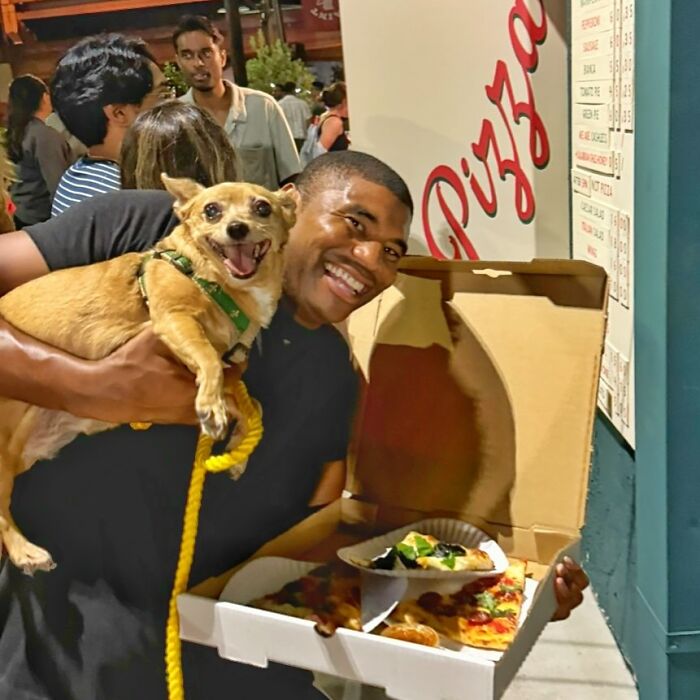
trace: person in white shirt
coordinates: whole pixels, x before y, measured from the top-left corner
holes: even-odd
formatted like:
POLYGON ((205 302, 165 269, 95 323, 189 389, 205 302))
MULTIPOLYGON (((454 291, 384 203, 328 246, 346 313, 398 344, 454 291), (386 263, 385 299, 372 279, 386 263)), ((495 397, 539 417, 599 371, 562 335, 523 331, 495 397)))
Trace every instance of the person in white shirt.
POLYGON ((289 124, 293 137, 298 149, 301 149, 307 136, 307 130, 312 116, 309 104, 304 100, 296 96, 296 84, 293 82, 288 82, 281 86, 283 97, 279 100, 279 104, 282 109, 289 124))
POLYGON ((298 152, 286 119, 278 103, 268 94, 236 85, 221 78, 226 61, 226 50, 222 48, 223 36, 205 16, 184 16, 172 36, 177 62, 190 89, 180 100, 193 103, 208 111, 225 130, 237 153, 242 180, 275 189, 300 172, 301 168, 298 152))

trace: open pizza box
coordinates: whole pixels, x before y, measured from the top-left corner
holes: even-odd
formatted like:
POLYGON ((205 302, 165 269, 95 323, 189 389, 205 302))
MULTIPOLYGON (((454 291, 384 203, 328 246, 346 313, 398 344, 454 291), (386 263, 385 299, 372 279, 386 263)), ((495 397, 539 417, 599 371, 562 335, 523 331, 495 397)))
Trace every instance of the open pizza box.
POLYGON ((346 494, 266 545, 254 557, 277 556, 315 562, 333 561, 339 548, 433 515, 457 518, 473 524, 490 534, 508 555, 528 560, 528 572, 539 584, 513 643, 498 659, 412 644, 342 628, 329 638, 319 636, 312 622, 217 600, 232 572, 199 585, 178 599, 182 639, 216 647, 222 657, 260 667, 275 661, 384 688, 388 696, 405 700, 483 700, 500 697, 554 612, 554 565, 568 553, 576 558, 585 509, 598 376, 605 326, 607 280, 603 269, 585 262, 547 260, 528 263, 440 262, 425 258, 405 259, 397 284, 351 317, 347 330, 354 358, 365 379, 350 448, 346 494))

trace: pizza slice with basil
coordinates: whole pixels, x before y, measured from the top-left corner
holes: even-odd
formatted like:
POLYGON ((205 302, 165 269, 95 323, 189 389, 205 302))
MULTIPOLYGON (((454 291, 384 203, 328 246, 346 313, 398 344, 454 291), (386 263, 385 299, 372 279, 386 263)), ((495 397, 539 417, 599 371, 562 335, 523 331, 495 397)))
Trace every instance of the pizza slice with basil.
POLYGON ((402 601, 392 615, 392 619, 398 622, 428 625, 444 636, 466 645, 493 650, 505 650, 515 637, 523 600, 526 566, 526 561, 511 560, 508 569, 500 576, 478 579, 467 584, 454 594, 445 595, 435 592, 426 592, 414 600, 402 601))

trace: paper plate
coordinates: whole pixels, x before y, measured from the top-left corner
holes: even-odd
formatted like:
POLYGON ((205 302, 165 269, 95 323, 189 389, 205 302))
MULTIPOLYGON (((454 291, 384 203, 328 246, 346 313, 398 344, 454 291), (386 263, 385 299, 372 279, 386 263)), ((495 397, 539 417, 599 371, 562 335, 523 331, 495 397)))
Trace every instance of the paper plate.
POLYGON ((446 518, 434 518, 423 520, 355 545, 339 549, 337 554, 344 562, 363 571, 380 576, 413 579, 458 579, 462 581, 502 574, 508 566, 508 559, 499 545, 485 533, 472 525, 458 520, 446 518), (435 537, 442 541, 455 544, 460 544, 468 548, 478 548, 488 553, 494 563, 494 568, 486 571, 446 571, 413 569, 393 570, 371 569, 360 562, 370 560, 400 542, 411 530, 435 537))
MULTIPOLYGON (((229 579, 220 596, 219 600, 246 606, 252 600, 278 592, 284 585, 302 577, 323 564, 306 562, 279 557, 262 557, 253 560, 237 572, 229 579)), ((377 580, 363 573, 359 578, 362 593, 361 620, 363 632, 369 632, 379 625, 391 612, 405 594, 407 588, 406 581, 397 580, 377 585, 377 580)))
POLYGON ((229 579, 220 596, 221 601, 245 605, 251 601, 269 594, 276 593, 286 584, 302 577, 321 564, 294 560, 280 557, 263 557, 253 560, 238 571, 229 579))

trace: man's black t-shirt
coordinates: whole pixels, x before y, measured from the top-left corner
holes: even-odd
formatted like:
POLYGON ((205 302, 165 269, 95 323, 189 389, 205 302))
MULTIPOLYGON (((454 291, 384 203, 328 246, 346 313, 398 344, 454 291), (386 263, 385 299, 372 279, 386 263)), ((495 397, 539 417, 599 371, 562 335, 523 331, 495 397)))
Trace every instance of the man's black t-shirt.
MULTIPOLYGON (((197 434, 195 427, 155 426, 142 433, 123 427, 94 436, 78 438, 51 461, 39 463, 15 481, 12 511, 28 538, 52 552, 59 568, 28 579, 8 563, 0 564, 0 700, 159 700, 166 697, 163 651, 168 600, 177 559, 184 506, 197 434)), ((245 380, 251 394, 262 403, 265 433, 242 478, 234 483, 226 473, 207 477, 191 582, 218 574, 250 555, 263 543, 304 517, 323 462, 344 457, 357 386, 343 339, 330 327, 310 331, 296 324, 288 304, 284 302, 251 354, 245 380)), ((52 269, 95 262, 125 252, 147 248, 175 227, 171 196, 158 192, 121 192, 87 200, 61 216, 27 231, 52 269)), ((264 671, 219 659, 214 649, 184 644, 183 663, 188 700, 318 698, 307 673, 279 666, 264 671)))

